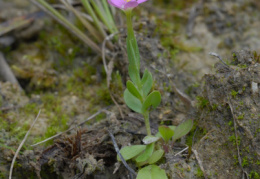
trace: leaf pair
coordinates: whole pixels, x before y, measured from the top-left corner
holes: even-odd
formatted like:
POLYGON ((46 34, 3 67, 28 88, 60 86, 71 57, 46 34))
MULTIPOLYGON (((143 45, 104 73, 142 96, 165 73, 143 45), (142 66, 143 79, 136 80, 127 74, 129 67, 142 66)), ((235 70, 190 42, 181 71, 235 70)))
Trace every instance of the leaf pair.
MULTIPOLYGON (((141 166, 147 164, 153 164, 160 160, 164 154, 164 151, 161 149, 154 151, 155 145, 155 143, 150 143, 152 144, 144 145, 136 145, 123 147, 120 151, 121 154, 126 161, 134 158, 137 163, 138 166, 141 166)), ((117 158, 120 162, 120 159, 118 155, 117 158)))
POLYGON ((124 93, 124 98, 125 102, 129 108, 136 112, 143 114, 151 107, 155 108, 160 104, 161 100, 161 96, 159 91, 154 91, 151 93, 145 98, 143 104, 140 99, 133 95, 129 90, 130 89, 126 89, 124 93))
POLYGON ((168 177, 166 175, 165 171, 159 167, 155 165, 149 165, 143 168, 138 172, 137 179, 168 179, 168 177))
POLYGON ((173 142, 187 134, 192 128, 193 126, 193 121, 192 119, 188 119, 176 127, 177 126, 160 126, 159 129, 159 133, 156 135, 162 137, 166 143, 172 138, 172 140, 173 142))
POLYGON ((152 74, 146 69, 142 78, 141 82, 141 86, 140 91, 138 88, 132 81, 128 80, 127 83, 127 88, 134 96, 142 101, 144 97, 145 99, 146 97, 149 93, 152 87, 153 83, 152 74))
MULTIPOLYGON (((164 150, 160 149, 154 151, 155 147, 155 142, 160 139, 159 137, 151 136, 147 136, 143 139, 144 143, 148 143, 148 145, 136 145, 123 147, 120 151, 121 154, 125 160, 127 160, 135 158, 136 163, 137 161, 137 166, 142 166, 148 164, 150 164, 149 165, 143 168, 138 172, 137 179, 149 178, 150 179, 159 179, 157 178, 163 179, 167 179, 167 177, 165 171, 161 169, 157 166, 152 164, 154 164, 161 159, 164 154, 164 150)), ((120 159, 118 155, 117 158, 120 162, 120 159)))

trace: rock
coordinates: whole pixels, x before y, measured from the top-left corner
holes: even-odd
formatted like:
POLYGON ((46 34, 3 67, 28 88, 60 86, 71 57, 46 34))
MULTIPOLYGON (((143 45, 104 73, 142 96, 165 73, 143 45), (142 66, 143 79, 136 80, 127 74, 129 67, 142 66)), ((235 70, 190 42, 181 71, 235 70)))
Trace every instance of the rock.
POLYGON ((205 84, 202 91, 204 99, 208 101, 208 105, 201 112, 201 116, 198 122, 199 126, 206 129, 209 132, 194 146, 200 156, 207 175, 211 178, 234 178, 232 179, 241 178, 244 171, 248 174, 255 172, 260 173, 259 167, 260 159, 260 108, 260 95, 252 93, 252 88, 257 89, 255 81, 259 81, 260 77, 260 72, 254 73, 256 66, 252 64, 259 64, 255 60, 250 51, 243 50, 235 53, 235 59, 233 59, 233 64, 237 64, 228 70, 222 70, 222 73, 218 73, 215 75, 205 75, 205 84), (243 68, 236 67, 242 65, 247 63, 247 67, 243 68), (214 108, 214 106, 222 106, 222 108, 214 108), (243 93, 239 93, 240 89, 243 93), (248 71, 249 68, 253 70, 248 71), (238 72, 240 75, 236 76, 238 72))

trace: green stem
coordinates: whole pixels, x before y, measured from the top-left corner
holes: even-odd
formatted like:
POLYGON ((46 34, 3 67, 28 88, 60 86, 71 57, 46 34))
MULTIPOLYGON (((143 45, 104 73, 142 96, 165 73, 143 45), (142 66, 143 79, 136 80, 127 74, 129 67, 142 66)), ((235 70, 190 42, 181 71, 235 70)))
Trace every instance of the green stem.
POLYGON ((127 20, 127 32, 128 38, 133 39, 135 39, 133 28, 131 15, 132 9, 128 9, 130 10, 126 10, 125 12, 127 20))
POLYGON ((145 111, 143 115, 144 117, 145 123, 147 134, 147 135, 151 135, 150 123, 149 118, 149 111, 145 111))

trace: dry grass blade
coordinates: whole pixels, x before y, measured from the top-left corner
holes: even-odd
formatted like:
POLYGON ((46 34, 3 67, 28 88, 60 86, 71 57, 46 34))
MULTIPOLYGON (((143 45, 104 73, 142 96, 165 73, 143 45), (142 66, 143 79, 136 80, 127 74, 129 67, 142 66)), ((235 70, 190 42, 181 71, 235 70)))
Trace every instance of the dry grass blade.
POLYGON ((66 1, 68 0, 61 0, 61 2, 65 5, 67 9, 73 12, 85 27, 91 34, 91 36, 92 34, 94 38, 100 42, 102 41, 102 39, 100 35, 101 34, 98 34, 95 28, 84 18, 83 18, 81 13, 74 8, 71 4, 66 1))
POLYGON ((56 10, 51 6, 49 4, 42 0, 31 0, 31 2, 35 4, 38 7, 44 11, 48 14, 65 27, 72 33, 85 43, 88 46, 97 53, 100 54, 101 54, 101 50, 99 46, 88 37, 80 30, 75 26, 71 23, 56 10))
POLYGON ((207 179, 208 179, 208 178, 204 169, 203 164, 202 166, 202 161, 200 159, 197 151, 193 149, 192 150, 193 154, 194 152, 195 157, 197 160, 200 168, 204 175, 204 178, 207 179))
POLYGON ((41 111, 40 109, 36 118, 35 118, 30 128, 27 132, 24 138, 20 144, 13 158, 11 166, 9 175, 9 179, 13 178, 12 177, 12 174, 15 161, 18 155, 18 154, 26 140, 31 130, 35 124, 38 119, 41 112, 41 111))
POLYGON ((92 17, 97 28, 101 33, 101 34, 103 37, 104 39, 107 35, 105 31, 101 26, 100 22, 97 17, 93 9, 92 10, 92 6, 90 4, 89 0, 81 0, 82 3, 86 10, 91 16, 92 17))
POLYGON ((114 59, 113 57, 107 66, 106 59, 106 53, 105 55, 106 49, 106 42, 110 40, 116 35, 120 32, 118 32, 113 34, 112 34, 106 37, 102 44, 102 58, 104 67, 107 77, 107 88, 109 89, 109 93, 112 100, 114 102, 118 109, 123 120, 124 118, 124 116, 122 111, 119 105, 115 99, 112 93, 111 92, 110 87, 110 83, 114 65, 114 59))
POLYGON ((232 115, 233 119, 233 123, 235 132, 236 144, 237 151, 238 161, 242 171, 243 171, 243 177, 242 177, 243 179, 245 175, 247 179, 249 179, 248 175, 244 168, 243 167, 242 162, 241 155, 238 143, 238 138, 237 129, 237 125, 236 127, 237 120, 234 114, 234 110, 232 105, 231 102, 230 98, 227 95, 228 100, 228 104, 230 108, 232 115))
POLYGON ((22 91, 22 88, 19 83, 9 66, 6 62, 6 61, 3 54, 0 51, 0 80, 3 79, 3 81, 8 81, 14 84, 18 84, 19 87, 22 91))
POLYGON ((13 30, 24 27, 24 26, 28 25, 34 21, 35 20, 44 16, 44 12, 35 12, 22 16, 16 17, 12 19, 7 21, 0 24, 0 36, 1 36, 13 30))

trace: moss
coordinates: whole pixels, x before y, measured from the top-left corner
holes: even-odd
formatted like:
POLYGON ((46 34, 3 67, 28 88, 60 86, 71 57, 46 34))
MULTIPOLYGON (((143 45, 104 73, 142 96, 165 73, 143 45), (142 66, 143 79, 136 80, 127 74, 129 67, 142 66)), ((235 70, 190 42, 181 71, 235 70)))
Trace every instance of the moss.
MULTIPOLYGON (((39 136, 34 139, 34 143, 41 141, 67 129, 68 128, 67 124, 70 118, 68 114, 65 113, 67 112, 62 111, 62 106, 61 108, 62 103, 59 97, 52 94, 46 94, 41 97, 44 113, 46 116, 48 120, 47 123, 47 129, 44 135, 43 136, 39 136)), ((52 144, 51 140, 50 142, 46 142, 45 145, 47 145, 52 144)), ((27 108, 33 107, 33 105, 28 105, 27 108)))
POLYGON ((107 87, 105 83, 102 88, 99 88, 96 92, 97 98, 94 100, 98 103, 96 104, 100 103, 99 104, 101 103, 102 105, 102 103, 106 105, 109 105, 113 103, 113 102, 110 95, 109 90, 108 91, 107 87))
POLYGON ((0 96, 0 108, 3 104, 3 99, 1 95, 0 96))
POLYGON ((249 174, 249 178, 252 179, 260 179, 260 174, 259 173, 255 171, 251 171, 249 174))
POLYGON ((228 125, 232 127, 233 126, 233 122, 231 120, 230 122, 229 120, 228 125))
POLYGON ((23 110, 26 114, 37 113, 38 112, 38 108, 36 103, 30 103, 26 104, 23 108, 23 110))
POLYGON ((257 159, 256 164, 260 166, 260 161, 258 160, 257 159))
POLYGON ((205 98, 201 96, 197 96, 196 100, 197 98, 197 106, 201 109, 202 109, 208 106, 209 105, 209 101, 205 98))
POLYGON ((203 171, 199 168, 197 168, 197 172, 196 170, 195 175, 198 177, 202 177, 200 178, 204 177, 203 171))
POLYGON ((61 67, 66 67, 71 66, 75 58, 82 50, 81 51, 83 45, 82 45, 81 41, 77 41, 79 40, 69 32, 68 33, 67 29, 60 25, 56 23, 50 25, 54 27, 50 30, 46 28, 46 30, 41 32, 39 36, 40 41, 39 41, 34 45, 37 46, 39 50, 40 48, 40 53, 44 56, 46 56, 46 54, 50 54, 55 53, 56 55, 56 59, 54 62, 54 67, 57 71, 61 69, 61 67), (48 44, 47 46, 45 45, 48 44))
POLYGON ((245 156, 242 160, 242 167, 248 166, 249 162, 248 164, 248 158, 246 157, 245 156))
POLYGON ((239 120, 245 119, 244 118, 245 113, 242 114, 237 117, 238 121, 239 120))
POLYGON ((242 69, 249 67, 245 64, 238 64, 237 66, 241 68, 244 68, 242 69))
POLYGON ((234 160, 235 160, 234 164, 235 166, 239 164, 238 158, 237 155, 233 155, 234 160))
POLYGON ((255 51, 253 52, 254 58, 254 60, 259 63, 260 61, 260 54, 256 54, 258 53, 255 51))
POLYGON ((8 124, 7 119, 6 121, 3 114, 0 114, 0 119, 1 129, 4 129, 5 130, 9 128, 9 122, 8 124))
POLYGON ((234 90, 231 90, 231 96, 234 98, 237 96, 238 92, 234 90))
POLYGON ((193 126, 191 130, 186 136, 186 144, 191 147, 192 147, 192 145, 195 141, 193 140, 198 140, 207 134, 207 130, 202 128, 199 128, 197 123, 195 119, 194 122, 193 126))
POLYGON ((233 143, 234 147, 235 146, 237 142, 238 145, 240 145, 241 139, 238 135, 238 137, 236 141, 236 137, 237 136, 233 135, 229 137, 228 140, 233 143))
POLYGON ((124 88, 123 81, 122 83, 122 78, 119 72, 118 71, 112 74, 112 79, 110 83, 110 89, 113 94, 119 94, 119 95, 123 94, 124 88))

